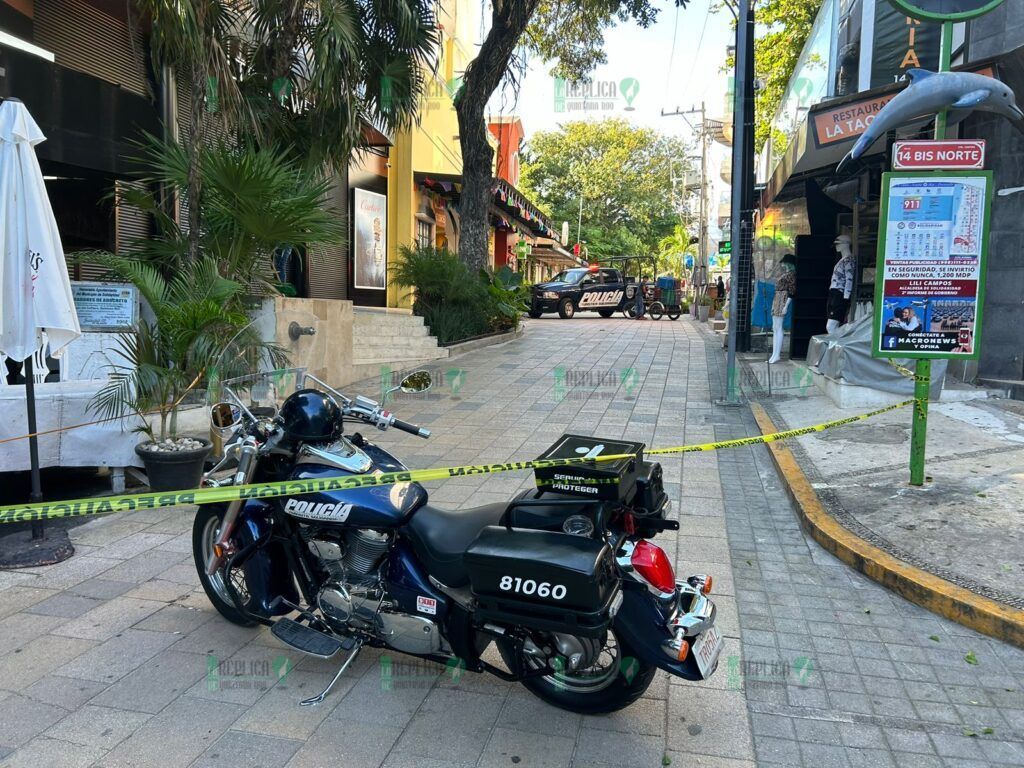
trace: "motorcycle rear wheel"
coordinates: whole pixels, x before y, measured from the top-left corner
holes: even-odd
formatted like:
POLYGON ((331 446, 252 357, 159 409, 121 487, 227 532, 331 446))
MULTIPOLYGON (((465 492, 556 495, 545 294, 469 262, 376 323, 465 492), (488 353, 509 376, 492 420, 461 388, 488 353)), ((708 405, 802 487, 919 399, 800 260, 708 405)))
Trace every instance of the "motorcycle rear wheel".
MULTIPOLYGON (((193 554, 198 576, 209 600, 220 614, 232 623, 245 627, 255 626, 257 623, 238 610, 227 589, 221 571, 209 576, 206 572, 206 564, 220 530, 220 524, 226 509, 225 503, 199 506, 193 525, 193 554)), ((242 569, 233 569, 230 577, 233 585, 240 599, 247 608, 252 599, 249 594, 242 569)))
MULTIPOLYGON (((650 685, 656 672, 656 667, 639 659, 627 643, 608 629, 605 644, 593 666, 585 670, 557 672, 553 675, 526 678, 520 682, 540 699, 554 706, 581 714, 597 714, 613 712, 625 708, 640 698, 650 685)), ((525 664, 520 664, 514 645, 510 640, 503 638, 497 641, 499 653, 510 670, 529 668, 538 664, 536 660, 527 658, 525 664)))

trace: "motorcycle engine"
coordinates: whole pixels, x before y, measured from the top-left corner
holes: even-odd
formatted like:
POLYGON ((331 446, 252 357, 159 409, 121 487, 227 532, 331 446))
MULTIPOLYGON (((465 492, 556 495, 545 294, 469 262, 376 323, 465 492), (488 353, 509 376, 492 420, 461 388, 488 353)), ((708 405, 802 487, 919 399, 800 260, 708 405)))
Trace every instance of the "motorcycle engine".
POLYGON ((391 542, 386 535, 370 530, 347 530, 337 538, 322 532, 309 540, 309 549, 318 559, 330 578, 318 594, 317 603, 321 612, 335 629, 342 632, 355 630, 373 635, 396 650, 416 654, 438 653, 442 647, 440 631, 436 624, 428 618, 394 611, 387 600, 386 589, 380 573, 380 566, 391 542))

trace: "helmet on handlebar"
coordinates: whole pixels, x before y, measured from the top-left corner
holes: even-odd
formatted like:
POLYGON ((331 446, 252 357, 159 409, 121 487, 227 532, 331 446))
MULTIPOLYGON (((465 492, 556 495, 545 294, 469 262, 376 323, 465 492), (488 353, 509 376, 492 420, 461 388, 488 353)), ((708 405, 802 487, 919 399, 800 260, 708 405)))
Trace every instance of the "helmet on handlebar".
POLYGON ((315 389, 302 389, 291 394, 283 403, 279 413, 279 417, 286 435, 290 439, 297 442, 323 442, 332 440, 340 434, 342 425, 341 412, 335 401, 325 393, 315 389))

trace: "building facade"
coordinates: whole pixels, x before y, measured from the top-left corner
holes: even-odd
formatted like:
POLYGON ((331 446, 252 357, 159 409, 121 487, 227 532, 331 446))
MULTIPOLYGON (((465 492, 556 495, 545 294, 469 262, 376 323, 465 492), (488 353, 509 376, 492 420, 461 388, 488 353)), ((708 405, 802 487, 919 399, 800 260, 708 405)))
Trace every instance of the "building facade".
MULTIPOLYGON (((891 142, 880 139, 860 161, 838 173, 836 167, 883 106, 906 86, 908 68, 938 69, 939 26, 905 17, 885 0, 825 0, 772 125, 771 137, 758 158, 759 181, 764 187, 755 216, 754 266, 756 275, 752 326, 768 329, 771 323, 768 309, 780 258, 787 252, 797 254, 797 292, 793 302, 791 355, 804 357, 811 336, 825 331, 827 291, 835 256, 832 244, 837 234, 851 235, 857 266, 850 322, 871 314, 873 307, 881 175, 891 168, 891 142)), ((996 196, 980 357, 979 362, 950 364, 950 372, 968 381, 1019 380, 1024 376, 1024 335, 1019 334, 1021 301, 1024 290, 1024 198, 996 196)), ((953 67, 997 77, 1012 86, 1024 98, 1024 6, 1008 1, 986 16, 954 26, 953 67)), ((1024 147, 1021 135, 1006 119, 975 111, 951 135, 988 139, 988 166, 996 172, 996 189, 1020 186, 1024 147)), ((896 138, 931 138, 931 119, 901 127, 896 138)))

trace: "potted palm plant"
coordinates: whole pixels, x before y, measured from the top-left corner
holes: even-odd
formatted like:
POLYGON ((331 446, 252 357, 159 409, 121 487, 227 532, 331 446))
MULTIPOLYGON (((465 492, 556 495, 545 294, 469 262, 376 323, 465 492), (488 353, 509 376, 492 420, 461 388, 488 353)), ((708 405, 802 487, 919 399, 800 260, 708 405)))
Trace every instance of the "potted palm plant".
POLYGON ((109 383, 95 395, 92 406, 102 417, 111 418, 135 415, 142 421, 138 429, 149 438, 135 447, 144 464, 152 490, 173 490, 197 487, 212 443, 204 438, 181 435, 178 430, 178 413, 183 402, 192 394, 205 391, 216 378, 251 369, 270 346, 258 338, 247 315, 233 302, 243 288, 239 283, 219 276, 216 262, 208 256, 195 263, 187 263, 171 278, 164 276, 154 265, 110 255, 105 261, 114 273, 136 285, 152 312, 152 319, 141 319, 135 332, 122 334, 114 354, 121 359, 109 366, 109 383))
POLYGON ((707 292, 701 296, 698 311, 699 322, 707 322, 710 314, 711 307, 714 305, 715 301, 707 292))

